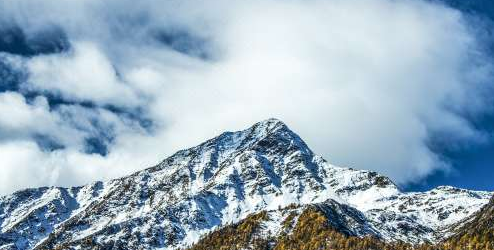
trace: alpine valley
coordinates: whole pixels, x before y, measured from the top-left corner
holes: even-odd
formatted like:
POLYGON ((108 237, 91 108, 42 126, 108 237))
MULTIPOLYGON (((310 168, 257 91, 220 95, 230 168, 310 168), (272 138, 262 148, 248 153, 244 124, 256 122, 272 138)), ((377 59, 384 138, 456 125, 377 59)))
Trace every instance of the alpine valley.
POLYGON ((46 187, 23 190, 0 198, 0 250, 52 249, 287 249, 494 249, 494 201, 491 192, 473 191, 447 186, 441 186, 426 192, 402 192, 390 179, 375 172, 334 166, 312 152, 302 139, 279 120, 271 119, 258 123, 243 131, 224 133, 195 147, 177 152, 157 165, 122 178, 72 188, 46 187))

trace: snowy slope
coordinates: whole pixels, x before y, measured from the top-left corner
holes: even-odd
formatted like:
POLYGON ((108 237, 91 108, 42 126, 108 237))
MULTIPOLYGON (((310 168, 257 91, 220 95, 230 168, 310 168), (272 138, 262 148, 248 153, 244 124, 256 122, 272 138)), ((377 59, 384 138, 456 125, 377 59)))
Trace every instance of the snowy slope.
MULTIPOLYGON (((277 210, 294 203, 300 205, 333 202, 353 209, 361 214, 366 230, 351 229, 358 235, 372 234, 385 240, 404 240, 409 242, 434 241, 445 235, 444 228, 469 216, 489 201, 491 193, 457 189, 450 187, 442 187, 423 193, 402 193, 389 179, 374 172, 335 167, 313 153, 301 139, 279 120, 269 119, 242 131, 225 133, 198 146, 178 152, 155 166, 126 177, 75 188, 41 188, 22 191, 0 198, 0 249, 86 249, 94 245, 127 249, 171 249, 192 244, 202 235, 223 225, 241 220, 251 214, 266 210, 277 210)), ((280 228, 274 219, 266 228, 274 232, 280 228)))

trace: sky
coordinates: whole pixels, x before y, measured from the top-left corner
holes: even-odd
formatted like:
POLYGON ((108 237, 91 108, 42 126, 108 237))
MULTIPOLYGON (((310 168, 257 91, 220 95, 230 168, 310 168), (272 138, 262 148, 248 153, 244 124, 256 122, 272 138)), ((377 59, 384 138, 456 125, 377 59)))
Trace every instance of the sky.
POLYGON ((480 190, 494 190, 494 183, 488 179, 494 175, 493 101, 494 87, 493 33, 494 8, 489 1, 363 0, 322 0, 212 1, 102 0, 19 0, 0 2, 0 195, 24 188, 50 185, 71 186, 118 177, 152 166, 178 150, 196 145, 223 132, 245 129, 258 121, 273 117, 280 119, 303 138, 314 151, 336 165, 377 171, 390 177, 405 190, 426 190, 441 184, 480 190))

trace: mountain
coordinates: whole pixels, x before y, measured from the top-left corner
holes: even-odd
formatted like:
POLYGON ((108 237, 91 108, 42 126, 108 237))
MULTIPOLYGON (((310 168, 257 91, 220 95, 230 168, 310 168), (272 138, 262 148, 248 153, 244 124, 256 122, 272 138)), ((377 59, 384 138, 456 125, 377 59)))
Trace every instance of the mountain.
POLYGON ((494 197, 492 197, 489 203, 483 207, 477 212, 458 223, 450 227, 450 229, 454 234, 441 244, 446 248, 453 249, 471 249, 494 250, 494 197))
POLYGON ((157 165, 122 178, 73 188, 47 187, 23 190, 0 198, 0 249, 173 249, 189 247, 215 230, 227 229, 254 216, 263 218, 262 231, 270 237, 281 237, 291 231, 285 227, 289 217, 294 219, 313 210, 315 218, 325 218, 324 225, 344 235, 377 239, 382 242, 401 241, 416 244, 427 242, 437 242, 455 233, 453 227, 471 216, 489 202, 490 192, 473 191, 444 186, 425 192, 403 193, 390 179, 375 172, 334 166, 312 152, 302 139, 279 120, 270 119, 258 123, 243 131, 224 133, 195 147, 177 152, 157 165))

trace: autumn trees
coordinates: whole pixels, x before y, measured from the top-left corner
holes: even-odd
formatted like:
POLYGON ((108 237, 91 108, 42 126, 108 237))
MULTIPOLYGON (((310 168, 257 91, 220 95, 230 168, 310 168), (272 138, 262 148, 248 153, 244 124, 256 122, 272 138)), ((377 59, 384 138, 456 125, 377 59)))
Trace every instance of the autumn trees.
POLYGON ((369 250, 494 250, 494 231, 491 224, 483 229, 478 228, 454 236, 445 241, 435 245, 425 244, 415 246, 402 242, 387 243, 379 239, 371 237, 358 237, 346 235, 332 228, 324 214, 315 207, 309 207, 299 214, 291 211, 282 224, 283 228, 280 235, 274 236, 259 235, 263 223, 267 218, 267 213, 263 212, 250 216, 238 223, 224 227, 205 236, 189 250, 210 250, 214 249, 227 250, 247 249, 258 250, 369 250))

